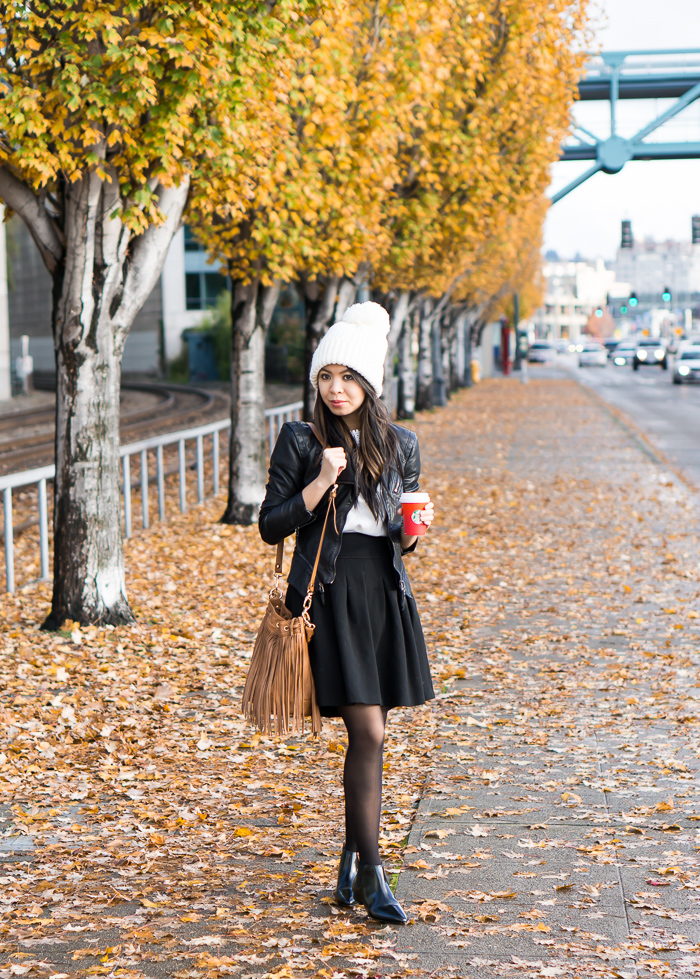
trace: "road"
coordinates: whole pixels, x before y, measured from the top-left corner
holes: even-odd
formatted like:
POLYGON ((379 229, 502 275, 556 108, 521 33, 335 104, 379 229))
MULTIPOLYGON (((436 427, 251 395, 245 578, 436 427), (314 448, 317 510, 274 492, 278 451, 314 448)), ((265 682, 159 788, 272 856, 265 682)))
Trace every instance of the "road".
POLYGON ((625 415, 646 437, 685 477, 695 488, 700 489, 700 384, 673 385, 671 363, 667 372, 656 366, 640 368, 636 373, 631 367, 616 367, 610 363, 604 368, 591 367, 579 368, 574 357, 560 356, 556 364, 551 367, 529 365, 530 377, 559 376, 565 371, 592 390, 607 403, 625 415))

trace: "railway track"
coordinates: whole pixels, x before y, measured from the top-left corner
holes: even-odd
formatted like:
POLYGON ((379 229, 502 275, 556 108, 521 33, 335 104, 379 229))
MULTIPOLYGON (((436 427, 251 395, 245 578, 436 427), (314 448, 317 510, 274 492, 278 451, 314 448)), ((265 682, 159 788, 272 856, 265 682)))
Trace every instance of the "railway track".
MULTIPOLYGON (((123 411, 120 426, 120 440, 124 443, 226 417, 229 410, 229 399, 222 393, 182 385, 154 384, 130 382, 122 385, 122 402, 126 393, 130 393, 153 398, 150 404, 139 404, 123 411)), ((0 414, 0 475, 49 464, 54 458, 55 409, 52 405, 0 414)))

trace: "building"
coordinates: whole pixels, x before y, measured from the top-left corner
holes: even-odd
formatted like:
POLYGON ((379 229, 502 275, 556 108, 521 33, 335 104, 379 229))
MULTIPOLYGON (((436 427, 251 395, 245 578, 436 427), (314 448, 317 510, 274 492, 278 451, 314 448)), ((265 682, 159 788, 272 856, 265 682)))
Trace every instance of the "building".
MULTIPOLYGON (((125 345, 122 367, 124 373, 156 376, 163 373, 166 364, 181 353, 183 330, 199 325, 226 285, 226 277, 216 265, 210 263, 203 247, 196 241, 187 228, 182 228, 173 239, 159 281, 134 321, 125 345)), ((0 260, 0 401, 9 397, 10 371, 21 351, 21 336, 29 336, 29 350, 36 372, 53 372, 55 368, 51 322, 51 296, 52 282, 39 253, 20 217, 14 216, 0 228, 0 260)))
POLYGON ((583 333, 590 332, 588 324, 597 311, 604 311, 609 297, 629 294, 627 283, 616 281, 615 272, 607 267, 601 258, 593 262, 579 260, 575 261, 555 260, 553 256, 545 262, 543 270, 545 282, 545 303, 529 320, 535 338, 554 339, 567 338, 576 341, 583 333))
POLYGON ((649 238, 635 242, 631 222, 623 220, 621 242, 615 261, 610 264, 618 279, 629 282, 631 292, 637 296, 640 307, 645 308, 693 308, 700 316, 700 216, 694 216, 691 221, 691 238, 687 241, 671 241, 657 242, 649 238), (664 294, 670 294, 670 300, 664 300, 664 294))

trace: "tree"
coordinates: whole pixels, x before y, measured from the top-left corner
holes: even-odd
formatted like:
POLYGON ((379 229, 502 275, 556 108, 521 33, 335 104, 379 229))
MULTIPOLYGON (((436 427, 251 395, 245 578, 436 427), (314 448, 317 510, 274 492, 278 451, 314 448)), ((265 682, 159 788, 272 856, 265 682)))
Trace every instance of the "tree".
POLYGON ((134 317, 156 283, 171 239, 179 226, 198 164, 237 141, 237 107, 249 96, 264 56, 265 4, 249 2, 167 0, 158 4, 72 0, 18 0, 0 6, 0 73, 4 93, 0 106, 0 198, 25 221, 53 279, 52 323, 56 356, 57 386, 53 601, 45 627, 58 627, 67 617, 82 622, 125 622, 132 618, 126 595, 120 524, 119 433, 120 358, 134 317))
MULTIPOLYGON (((411 123, 401 144, 398 162, 401 177, 385 214, 385 225, 392 244, 375 271, 374 284, 382 291, 409 289, 433 301, 420 307, 417 406, 432 404, 434 379, 441 377, 443 347, 454 345, 441 334, 457 325, 449 310, 455 296, 479 292, 481 302, 503 289, 503 267, 493 263, 483 267, 483 255, 506 241, 521 214, 542 203, 551 164, 558 156, 560 141, 567 128, 582 56, 577 42, 585 22, 586 0, 536 0, 526 5, 514 0, 436 0, 425 28, 424 49, 433 53, 421 69, 411 123)), ((540 228, 545 211, 539 206, 540 228)))
MULTIPOLYGON (((232 371, 232 427, 228 501, 223 521, 250 523, 264 494, 265 459, 262 438, 262 398, 243 409, 241 373, 262 376, 265 324, 255 313, 256 304, 235 298, 283 281, 299 281, 306 301, 306 372, 317 344, 332 317, 352 301, 359 282, 389 244, 382 226, 383 203, 395 184, 394 164, 407 104, 412 100, 409 86, 411 41, 424 5, 400 0, 338 0, 315 7, 313 16, 299 18, 286 35, 284 51, 276 53, 276 69, 263 107, 266 123, 258 142, 234 170, 215 160, 206 192, 194 200, 192 216, 198 235, 210 253, 228 266, 232 279, 232 348, 240 351, 236 372, 232 371)), ((305 386, 305 415, 309 417, 315 393, 305 386)))

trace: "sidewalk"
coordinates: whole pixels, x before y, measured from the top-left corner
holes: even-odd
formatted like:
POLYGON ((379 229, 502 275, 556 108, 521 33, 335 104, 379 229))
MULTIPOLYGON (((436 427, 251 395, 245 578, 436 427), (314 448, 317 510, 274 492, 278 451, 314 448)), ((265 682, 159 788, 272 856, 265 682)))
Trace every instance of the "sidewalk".
MULTIPOLYGON (((700 976, 699 744, 697 499, 662 473, 583 391, 568 381, 494 389, 474 428, 477 439, 454 439, 450 462, 441 451, 423 451, 426 471, 446 468, 455 474, 443 505, 452 503, 447 533, 432 539, 429 576, 441 598, 453 590, 455 609, 468 615, 467 642, 448 632, 453 649, 467 646, 463 675, 447 688, 435 756, 409 840, 398 893, 423 922, 401 933, 398 947, 439 976, 700 976), (440 592, 440 552, 451 537, 472 587, 466 595, 463 580, 450 579, 440 592), (458 536, 468 526, 470 541, 458 536)), ((459 422, 450 407, 432 423, 437 445, 459 422)), ((469 408, 458 424, 469 430, 469 408)), ((431 445, 423 422, 422 446, 431 445)))
POLYGON ((680 977, 700 975, 700 871, 698 615, 698 500, 665 474, 583 389, 569 380, 520 383, 503 380, 484 383, 418 420, 426 488, 433 494, 440 519, 408 564, 429 642, 439 696, 428 708, 391 713, 387 742, 382 848, 414 923, 402 929, 383 928, 334 907, 330 898, 341 835, 342 726, 329 722, 319 743, 304 738, 280 745, 251 734, 238 716, 238 699, 272 559, 255 532, 216 525, 221 500, 135 537, 127 546, 129 591, 140 621, 132 629, 75 630, 48 637, 35 631, 50 594, 42 584, 4 599, 0 609, 8 650, 0 660, 0 716, 7 742, 0 750, 1 827, 0 979, 10 975, 150 977, 424 977, 680 977))

